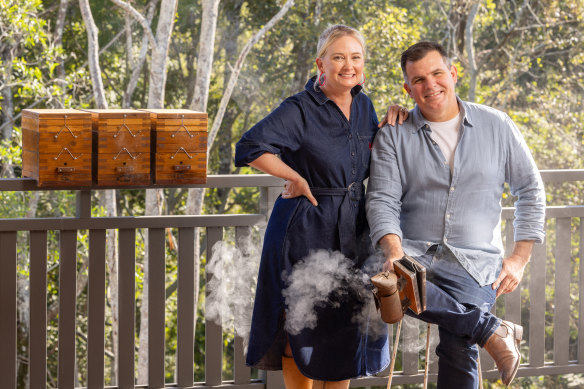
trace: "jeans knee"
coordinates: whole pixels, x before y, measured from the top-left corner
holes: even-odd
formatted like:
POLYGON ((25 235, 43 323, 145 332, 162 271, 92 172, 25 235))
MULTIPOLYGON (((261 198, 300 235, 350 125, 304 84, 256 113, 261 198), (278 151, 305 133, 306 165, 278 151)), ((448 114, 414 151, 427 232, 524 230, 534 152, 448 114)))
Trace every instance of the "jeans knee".
POLYGON ((479 351, 477 345, 469 343, 466 339, 449 335, 445 340, 441 333, 440 341, 436 349, 436 353, 441 360, 446 360, 450 364, 462 366, 466 366, 467 368, 471 368, 476 365, 476 359, 477 361, 479 351))

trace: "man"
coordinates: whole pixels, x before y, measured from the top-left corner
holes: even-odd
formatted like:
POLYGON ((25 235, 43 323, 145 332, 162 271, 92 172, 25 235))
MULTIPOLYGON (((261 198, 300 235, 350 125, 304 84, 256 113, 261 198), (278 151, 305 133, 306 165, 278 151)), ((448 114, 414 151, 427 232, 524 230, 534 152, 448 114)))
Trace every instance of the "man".
POLYGON ((427 310, 416 317, 439 326, 440 341, 436 351, 439 358, 438 388, 476 388, 478 383, 477 359, 479 346, 484 347, 495 360, 504 384, 508 386, 513 379, 520 363, 519 345, 523 327, 500 319, 489 313, 498 295, 511 292, 519 285, 534 244, 544 239, 545 197, 542 181, 525 141, 511 120, 506 114, 489 107, 461 101, 455 93, 457 71, 440 45, 432 42, 419 42, 406 50, 401 56, 401 65, 405 81, 404 88, 415 101, 416 106, 403 125, 385 126, 378 132, 372 150, 371 170, 367 194, 367 213, 372 241, 381 247, 385 256, 384 270, 393 270, 393 262, 406 253, 417 258, 427 269, 427 310), (514 221, 515 245, 512 255, 503 259, 500 227, 501 197, 506 182, 512 194, 518 197, 514 221))

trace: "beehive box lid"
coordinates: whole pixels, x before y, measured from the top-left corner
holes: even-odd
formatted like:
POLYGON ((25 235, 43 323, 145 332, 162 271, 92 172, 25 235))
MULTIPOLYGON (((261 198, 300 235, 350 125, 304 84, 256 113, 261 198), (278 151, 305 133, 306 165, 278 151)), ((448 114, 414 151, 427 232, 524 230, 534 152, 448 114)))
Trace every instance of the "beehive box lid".
POLYGON ((153 114, 158 118, 162 119, 165 118, 173 119, 174 118, 180 118, 184 115, 188 115, 189 118, 203 119, 207 119, 207 112, 200 112, 192 110, 184 109, 143 109, 143 111, 153 114))
POLYGON ((92 113, 95 116, 99 116, 99 118, 119 118, 125 115, 128 117, 147 117, 148 114, 144 111, 132 109, 84 109, 84 111, 92 113))
POLYGON ((31 116, 37 118, 52 118, 66 115, 69 116, 88 116, 87 112, 82 110, 72 109, 26 109, 22 111, 22 115, 30 117, 31 116))

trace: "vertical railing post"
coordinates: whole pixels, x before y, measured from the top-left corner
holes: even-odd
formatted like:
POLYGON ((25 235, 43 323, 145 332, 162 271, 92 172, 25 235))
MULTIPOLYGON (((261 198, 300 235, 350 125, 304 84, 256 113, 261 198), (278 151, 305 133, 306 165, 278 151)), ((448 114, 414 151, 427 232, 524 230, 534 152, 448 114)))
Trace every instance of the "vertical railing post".
POLYGON ((150 228, 148 231, 148 256, 149 265, 147 277, 149 281, 148 304, 148 366, 149 388, 164 388, 165 382, 165 270, 165 237, 163 228, 150 228))
MULTIPOLYGON (((135 380, 135 310, 136 306, 135 301, 135 293, 136 289, 135 284, 136 231, 133 229, 120 229, 118 237, 119 241, 118 248, 119 255, 118 266, 118 316, 119 320, 118 353, 118 387, 121 389, 133 389, 135 380)), ((142 304, 148 304, 144 300, 142 304)))
MULTIPOLYGON (((242 385, 250 383, 251 369, 245 365, 244 342, 243 338, 236 334, 234 341, 234 360, 233 364, 234 374, 234 384, 238 385, 242 384, 242 385)), ((249 257, 251 253, 250 254, 251 235, 252 231, 251 227, 236 227, 236 235, 235 233, 236 243, 244 257, 249 257)))
POLYGON ((0 378, 3 388, 12 389, 16 389, 17 331, 17 273, 16 236, 16 232, 2 232, 0 235, 0 335, 3 340, 0 349, 0 378))
MULTIPOLYGON (((218 386, 222 384, 222 360, 223 356, 222 339, 222 327, 221 323, 216 323, 205 317, 205 384, 208 386, 218 386)), ((214 244, 223 238, 223 227, 207 228, 207 264, 210 260, 212 255, 212 248, 214 244)), ((206 267, 206 281, 208 285, 214 275, 206 267)), ((208 288, 206 288, 207 297, 210 292, 208 288)), ((210 304, 209 299, 205 299, 206 304, 210 304)))
POLYGON ((29 302, 30 316, 29 349, 29 388, 45 388, 47 383, 47 231, 30 231, 30 304, 29 302))
POLYGON ((76 194, 76 217, 81 218, 87 218, 91 217, 91 190, 79 190, 76 194))
POLYGON ((260 187, 260 213, 265 214, 269 218, 273 207, 276 200, 282 191, 283 187, 260 187))
POLYGON ((571 218, 557 218, 556 223, 555 271, 554 316, 554 364, 559 365, 567 365, 569 358, 570 321, 566 319, 570 317, 570 293, 571 271, 571 218))
POLYGON ((105 299, 106 271, 105 267, 106 251, 106 230, 89 230, 89 272, 88 295, 88 334, 87 349, 88 381, 87 385, 88 389, 100 389, 104 387, 104 365, 105 347, 104 343, 105 313, 105 299))
POLYGON ((545 329, 546 299, 546 265, 547 248, 546 250, 547 239, 541 244, 536 244, 534 248, 529 266, 530 280, 529 291, 530 307, 529 330, 529 363, 530 367, 539 367, 544 366, 545 358, 545 329))
POLYGON ((76 332, 76 256, 77 230, 61 230, 60 235, 59 260, 59 313, 58 328, 59 332, 58 345, 58 388, 73 388, 75 384, 76 332))
POLYGON ((194 320, 195 316, 195 279, 194 227, 179 228, 178 280, 177 315, 177 381, 178 387, 190 387, 193 385, 194 372, 194 338, 195 324, 194 320))
POLYGON ((584 364, 584 218, 579 218, 579 229, 580 233, 579 242, 579 256, 580 260, 579 265, 579 311, 578 334, 578 364, 584 364))

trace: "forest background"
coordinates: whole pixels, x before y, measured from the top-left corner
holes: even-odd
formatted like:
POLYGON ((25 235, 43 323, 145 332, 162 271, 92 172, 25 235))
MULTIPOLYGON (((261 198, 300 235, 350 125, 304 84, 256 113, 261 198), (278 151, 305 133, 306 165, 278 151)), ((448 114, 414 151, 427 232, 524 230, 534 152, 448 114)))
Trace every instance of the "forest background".
MULTIPOLYGON (((0 165, 2 178, 21 176, 21 111, 28 108, 188 108, 209 113, 209 174, 247 174, 253 170, 233 167, 233 147, 244 131, 276 107, 285 98, 303 89, 306 80, 316 72, 314 61, 318 36, 329 24, 342 23, 358 28, 367 38, 366 89, 381 118, 389 105, 395 103, 411 108, 414 104, 404 91, 399 61, 400 52, 420 39, 438 41, 444 45, 460 71, 457 91, 462 99, 489 105, 507 112, 522 131, 540 169, 584 169, 584 129, 583 122, 584 71, 583 0, 435 0, 427 1, 391 0, 305 0, 289 1, 199 0, 110 0, 0 0, 0 165)), ((258 212, 258 190, 251 188, 229 189, 186 189, 94 191, 94 216, 107 215, 202 214, 258 212)), ((65 191, 4 193, 0 200, 0 217, 73 216, 75 208, 75 194, 65 191)), ((108 231, 108 333, 106 337, 108 384, 115 384, 117 288, 115 231, 108 231)), ((85 384, 84 309, 87 287, 87 235, 79 234, 78 271, 78 385, 85 384)), ((145 350, 144 328, 148 304, 140 304, 147 294, 145 230, 139 236, 137 267, 137 349, 145 350)), ((49 343, 55 345, 57 333, 58 238, 50 235, 48 325, 49 343)), ((569 183, 547 187, 548 205, 583 205, 582 184, 569 183)), ((19 387, 26 387, 28 318, 25 309, 19 309, 19 387)), ((19 236, 19 307, 26 307, 28 284, 28 249, 25 236, 19 236)), ((176 287, 176 250, 172 250, 175 232, 168 231, 167 302, 172 308, 176 287)), ((167 382, 173 382, 176 327, 167 325, 167 382)), ((201 265, 197 295, 204 295, 205 236, 195 242, 201 265)), ((523 385, 562 385, 575 377, 523 378, 523 385)), ((55 386, 57 363, 55 346, 48 349, 48 382, 55 386)), ((137 383, 147 378, 144 352, 137 351, 137 383)), ((197 319, 197 346, 203 342, 201 297, 197 319)), ((203 375, 204 350, 196 350, 196 374, 203 375)), ((511 207, 512 199, 505 194, 503 204, 511 207)), ((225 364, 229 367, 231 355, 226 351, 225 364)))

